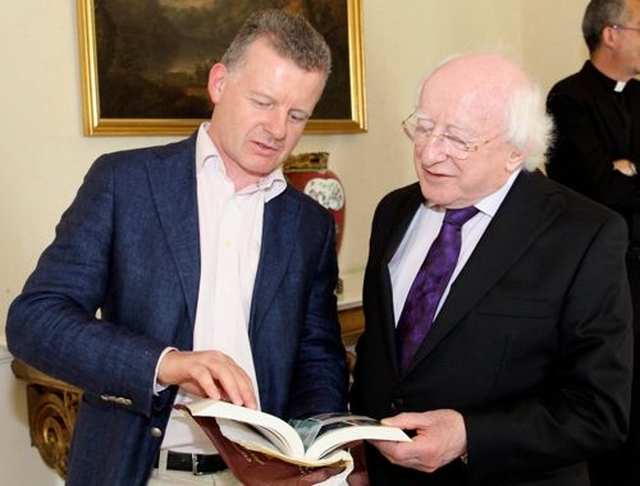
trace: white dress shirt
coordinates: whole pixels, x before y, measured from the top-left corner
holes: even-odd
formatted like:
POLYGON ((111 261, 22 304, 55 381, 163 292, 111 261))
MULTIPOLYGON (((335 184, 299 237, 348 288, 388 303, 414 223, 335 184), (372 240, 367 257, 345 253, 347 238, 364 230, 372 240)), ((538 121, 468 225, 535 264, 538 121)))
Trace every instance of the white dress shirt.
MULTIPOLYGON (((277 169, 257 183, 236 192, 234 184, 227 176, 224 166, 216 148, 207 133, 208 123, 203 123, 199 128, 196 145, 196 168, 198 212, 200 243, 200 280, 194 330, 193 350, 218 350, 230 356, 251 377, 258 401, 258 387, 248 334, 248 327, 253 290, 260 254, 263 224, 264 204, 284 191, 287 185, 281 169, 277 169)), ((206 454, 216 452, 211 442, 193 420, 173 411, 168 425, 162 447, 175 451, 206 454)), ((189 402, 192 398, 180 388, 176 402, 189 402)))
MULTIPOLYGON (((396 326, 411 286, 428 251, 440 230, 444 217, 445 211, 442 207, 430 206, 427 202, 419 207, 396 252, 388 265, 393 291, 394 315, 396 326)), ((463 225, 461 235, 461 250, 455 269, 439 303, 436 312, 436 317, 449 292, 451 285, 459 274, 509 191, 520 170, 512 174, 504 185, 495 192, 479 201, 475 206, 480 211, 463 225)))

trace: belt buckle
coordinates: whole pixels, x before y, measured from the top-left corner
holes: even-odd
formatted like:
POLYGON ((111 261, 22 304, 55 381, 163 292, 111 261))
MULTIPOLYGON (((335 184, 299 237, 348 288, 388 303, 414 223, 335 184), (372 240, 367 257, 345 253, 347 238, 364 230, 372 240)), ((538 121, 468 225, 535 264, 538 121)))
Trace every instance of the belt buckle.
POLYGON ((199 454, 191 453, 192 465, 192 474, 196 476, 200 476, 204 474, 203 472, 198 470, 199 462, 199 454))

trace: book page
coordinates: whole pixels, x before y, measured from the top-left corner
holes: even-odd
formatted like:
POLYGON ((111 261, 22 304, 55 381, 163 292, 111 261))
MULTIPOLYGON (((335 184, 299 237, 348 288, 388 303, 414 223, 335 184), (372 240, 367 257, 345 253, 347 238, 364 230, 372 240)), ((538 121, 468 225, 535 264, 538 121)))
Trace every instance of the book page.
POLYGON ((220 419, 219 421, 221 430, 226 437, 225 429, 231 434, 242 434, 245 441, 249 441, 251 436, 259 443, 263 443, 265 439, 273 442, 270 449, 293 457, 302 458, 304 454, 304 447, 300 438, 294 429, 283 420, 275 416, 256 410, 236 405, 220 400, 205 399, 189 404, 188 408, 193 416, 208 416, 231 421, 237 421, 246 424, 254 429, 252 434, 246 430, 239 432, 240 428, 232 429, 228 426, 223 428, 220 419), (257 440, 259 435, 263 436, 261 440, 257 440))
POLYGON ((352 442, 363 440, 379 440, 410 441, 409 437, 400 429, 383 425, 378 421, 369 417, 338 413, 321 414, 301 421, 294 421, 307 439, 313 441, 306 450, 302 440, 295 428, 278 417, 259 411, 218 400, 204 399, 185 406, 195 418, 215 418, 223 435, 228 439, 241 445, 248 449, 266 453, 292 463, 301 464, 329 464, 335 462, 336 450, 352 442))
POLYGON ((346 451, 337 450, 332 453, 325 454, 322 458, 307 458, 303 455, 293 455, 282 451, 275 447, 273 442, 267 439, 253 428, 237 421, 217 418, 220 431, 226 438, 250 450, 266 454, 291 464, 307 467, 334 466, 338 466, 346 464, 345 457, 350 457, 346 451))
POLYGON ((273 434, 266 429, 262 430, 258 430, 254 427, 250 426, 245 423, 230 419, 217 418, 221 433, 228 439, 252 450, 257 450, 262 452, 287 455, 292 455, 290 448, 282 437, 277 434, 273 434))
POLYGON ((318 459, 340 447, 351 442, 362 440, 377 440, 410 441, 406 433, 400 429, 383 425, 377 420, 364 416, 345 414, 324 414, 311 418, 322 423, 322 427, 316 437, 315 441, 310 445, 305 454, 306 459, 318 459))

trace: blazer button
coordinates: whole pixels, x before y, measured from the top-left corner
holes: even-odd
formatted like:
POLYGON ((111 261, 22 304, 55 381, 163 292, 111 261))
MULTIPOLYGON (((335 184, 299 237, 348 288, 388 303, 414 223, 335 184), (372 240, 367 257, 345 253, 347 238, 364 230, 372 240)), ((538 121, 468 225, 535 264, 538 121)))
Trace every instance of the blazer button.
POLYGON ((395 412, 400 412, 404 410, 404 403, 403 399, 399 398, 397 398, 392 400, 391 405, 391 410, 395 412))
POLYGON ((163 432, 160 428, 156 427, 152 427, 151 430, 151 435, 156 438, 162 437, 163 433, 163 432))

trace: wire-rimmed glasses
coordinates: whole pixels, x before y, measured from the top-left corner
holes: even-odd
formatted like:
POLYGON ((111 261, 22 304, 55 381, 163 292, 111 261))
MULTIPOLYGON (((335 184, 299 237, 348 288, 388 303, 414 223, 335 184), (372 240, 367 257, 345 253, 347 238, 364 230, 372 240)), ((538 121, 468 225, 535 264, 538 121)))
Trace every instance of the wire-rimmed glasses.
POLYGON ((446 132, 436 135, 432 127, 425 123, 425 119, 415 112, 402 121, 402 127, 405 133, 413 143, 420 146, 425 144, 432 140, 440 140, 444 145, 447 154, 452 157, 458 159, 465 159, 469 157, 471 153, 476 151, 482 146, 498 138, 500 134, 494 136, 478 142, 472 142, 465 140, 458 136, 446 132))
POLYGON ((640 32, 640 27, 632 27, 621 24, 612 24, 609 26, 615 30, 626 30, 640 32))

